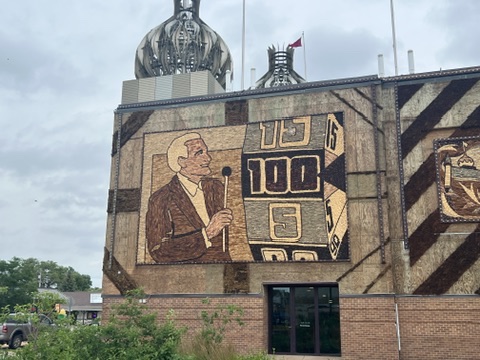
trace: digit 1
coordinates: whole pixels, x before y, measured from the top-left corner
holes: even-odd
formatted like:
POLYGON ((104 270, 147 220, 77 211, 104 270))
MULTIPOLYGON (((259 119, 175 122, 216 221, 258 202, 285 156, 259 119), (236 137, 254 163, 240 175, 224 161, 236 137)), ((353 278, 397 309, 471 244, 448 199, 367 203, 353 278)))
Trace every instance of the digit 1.
POLYGON ((248 168, 250 172, 250 180, 251 192, 252 194, 256 194, 263 193, 262 184, 262 168, 263 170, 262 161, 259 159, 249 159, 248 162, 248 168))
POLYGON ((330 199, 327 199, 325 202, 327 218, 327 229, 329 234, 333 229, 334 227, 333 212, 333 211, 330 205, 330 199))

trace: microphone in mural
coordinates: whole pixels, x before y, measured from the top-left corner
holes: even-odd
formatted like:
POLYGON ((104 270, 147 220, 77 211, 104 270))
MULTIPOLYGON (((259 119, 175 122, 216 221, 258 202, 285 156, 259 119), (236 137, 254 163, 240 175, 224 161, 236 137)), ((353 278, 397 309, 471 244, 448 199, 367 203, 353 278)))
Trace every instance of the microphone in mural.
MULTIPOLYGON (((224 178, 224 208, 227 208, 227 201, 228 191, 229 177, 231 176, 232 170, 230 167, 227 166, 222 169, 222 175, 224 178)), ((227 251, 226 250, 226 228, 224 228, 223 231, 223 252, 227 251)))

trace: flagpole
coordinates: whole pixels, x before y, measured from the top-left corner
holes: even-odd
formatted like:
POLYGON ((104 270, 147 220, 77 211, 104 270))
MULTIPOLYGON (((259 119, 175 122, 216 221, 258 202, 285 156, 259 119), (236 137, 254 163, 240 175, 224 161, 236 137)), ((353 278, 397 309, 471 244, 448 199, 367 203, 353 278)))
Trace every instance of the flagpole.
POLYGON ((305 80, 307 80, 307 69, 306 52, 306 46, 305 42, 304 31, 302 31, 302 38, 304 54, 304 64, 305 80))
POLYGON ((242 62, 241 81, 241 90, 244 90, 244 83, 245 63, 245 41, 246 23, 246 18, 245 13, 246 15, 245 7, 246 9, 245 0, 243 0, 243 11, 242 38, 242 62))
POLYGON ((395 74, 397 77, 398 73, 398 69, 397 50, 396 37, 395 26, 395 22, 394 9, 393 0, 390 0, 391 16, 392 32, 393 44, 394 60, 395 74))

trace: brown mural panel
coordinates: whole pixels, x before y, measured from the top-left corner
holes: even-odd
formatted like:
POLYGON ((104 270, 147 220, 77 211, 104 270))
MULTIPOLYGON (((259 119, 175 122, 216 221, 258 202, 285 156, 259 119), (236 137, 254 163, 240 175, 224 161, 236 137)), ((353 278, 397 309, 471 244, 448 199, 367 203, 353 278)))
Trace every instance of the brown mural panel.
POLYGON ((313 115, 240 125, 205 129, 145 134, 137 262, 142 264, 161 263, 206 263, 284 261, 348 260, 348 236, 343 114, 313 115))
POLYGON ((466 137, 460 138, 439 139, 435 141, 435 149, 437 173, 437 183, 439 199, 441 219, 445 222, 476 222, 480 221, 480 137, 466 137))

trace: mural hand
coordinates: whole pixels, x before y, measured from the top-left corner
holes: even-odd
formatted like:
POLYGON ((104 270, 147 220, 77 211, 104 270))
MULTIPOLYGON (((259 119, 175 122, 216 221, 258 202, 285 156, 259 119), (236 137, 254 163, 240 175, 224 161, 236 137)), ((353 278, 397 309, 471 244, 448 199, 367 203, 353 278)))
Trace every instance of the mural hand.
POLYGON ((231 209, 226 208, 219 211, 213 215, 210 221, 205 230, 209 239, 211 239, 219 234, 225 227, 230 225, 233 220, 233 214, 231 209))

